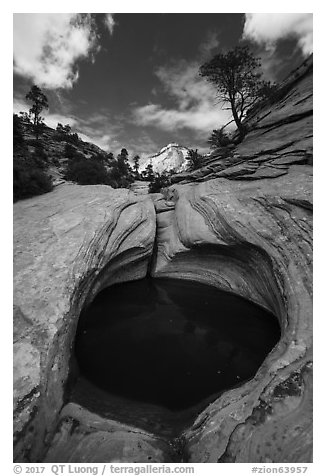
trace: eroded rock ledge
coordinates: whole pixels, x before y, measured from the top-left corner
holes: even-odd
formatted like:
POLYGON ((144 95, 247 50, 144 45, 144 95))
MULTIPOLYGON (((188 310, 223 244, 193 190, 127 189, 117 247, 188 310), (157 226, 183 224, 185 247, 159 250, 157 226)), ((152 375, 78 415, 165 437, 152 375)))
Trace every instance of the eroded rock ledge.
POLYGON ((286 176, 254 183, 217 179, 196 185, 177 185, 171 188, 166 197, 156 196, 157 216, 150 198, 140 199, 125 190, 116 191, 104 186, 81 187, 66 185, 45 196, 15 204, 15 381, 16 461, 91 461, 168 462, 182 460, 192 462, 304 462, 311 461, 311 390, 312 291, 311 272, 311 166, 292 166, 286 176), (145 277, 154 243, 157 218, 157 233, 151 275, 197 280, 241 295, 271 310, 279 318, 282 329, 281 341, 265 361, 252 381, 227 392, 201 412, 194 424, 181 434, 182 454, 177 454, 177 441, 170 441, 137 427, 102 418, 72 403, 65 406, 65 385, 69 370, 70 352, 81 307, 105 285, 145 277))
POLYGON ((179 174, 174 177, 175 182, 185 183, 192 182, 199 182, 219 177, 234 180, 254 181, 266 178, 275 178, 287 174, 291 164, 307 164, 312 165, 313 157, 312 143, 313 131, 313 65, 311 56, 294 72, 289 77, 282 85, 287 88, 287 93, 278 101, 271 105, 264 104, 245 120, 248 133, 243 142, 236 146, 229 146, 213 153, 205 159, 202 167, 196 171, 179 174))
POLYGON ((169 189, 166 199, 156 199, 158 222, 156 259, 152 272, 153 277, 175 277, 200 281, 228 291, 232 291, 267 308, 279 318, 282 334, 280 342, 267 358, 253 380, 239 388, 227 392, 200 414, 193 426, 184 432, 185 450, 189 462, 306 462, 311 460, 312 417, 311 408, 312 284, 311 274, 312 254, 312 216, 311 212, 312 168, 308 166, 292 166, 284 176, 255 183, 215 179, 196 185, 177 185, 169 189))
POLYGON ((53 436, 59 412, 63 405, 66 380, 68 376, 70 355, 79 314, 86 300, 91 298, 103 287, 117 282, 143 278, 146 274, 155 236, 155 211, 150 198, 141 199, 124 189, 118 191, 106 186, 89 186, 61 185, 54 192, 15 204, 14 209, 14 405, 15 460, 36 462, 43 457, 45 448, 53 436))
POLYGON ((138 462, 310 462, 312 457, 312 190, 312 79, 310 62, 306 62, 285 98, 270 108, 265 107, 249 120, 251 131, 241 145, 213 157, 199 171, 178 176, 179 183, 169 188, 165 195, 137 196, 126 190, 114 190, 106 186, 87 186, 61 185, 54 192, 14 204, 14 338, 15 460, 20 462, 115 461, 138 462), (104 286, 146 276, 149 264, 154 277, 175 277, 200 281, 241 295, 271 310, 279 319, 282 331, 281 341, 269 355, 253 379, 240 387, 226 392, 199 414, 195 422, 180 435, 178 441, 170 441, 137 427, 102 418, 75 404, 67 402, 65 396, 71 350, 80 309, 104 286))

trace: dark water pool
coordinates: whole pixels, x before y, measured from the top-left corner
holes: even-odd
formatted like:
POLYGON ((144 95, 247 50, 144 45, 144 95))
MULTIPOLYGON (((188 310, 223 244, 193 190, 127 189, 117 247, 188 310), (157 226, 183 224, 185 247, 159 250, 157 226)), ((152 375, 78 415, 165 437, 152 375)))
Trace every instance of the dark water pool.
POLYGON ((184 280, 164 279, 144 279, 138 281, 115 285, 102 291, 80 317, 75 344, 75 354, 82 374, 95 385, 113 394, 163 406, 172 410, 179 410, 191 407, 209 396, 233 387, 254 376, 264 359, 280 338, 280 329, 275 317, 258 306, 232 294, 223 292, 209 286, 184 280))

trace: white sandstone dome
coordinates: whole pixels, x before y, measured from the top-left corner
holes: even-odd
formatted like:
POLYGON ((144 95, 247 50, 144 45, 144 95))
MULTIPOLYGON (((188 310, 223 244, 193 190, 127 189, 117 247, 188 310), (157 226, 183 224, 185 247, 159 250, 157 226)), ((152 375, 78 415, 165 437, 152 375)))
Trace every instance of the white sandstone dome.
POLYGON ((180 172, 186 170, 188 163, 187 157, 189 149, 185 147, 179 145, 175 143, 171 143, 161 149, 158 153, 148 157, 144 160, 140 166, 140 171, 143 171, 150 162, 153 166, 153 171, 160 174, 165 171, 175 170, 176 172, 180 172))

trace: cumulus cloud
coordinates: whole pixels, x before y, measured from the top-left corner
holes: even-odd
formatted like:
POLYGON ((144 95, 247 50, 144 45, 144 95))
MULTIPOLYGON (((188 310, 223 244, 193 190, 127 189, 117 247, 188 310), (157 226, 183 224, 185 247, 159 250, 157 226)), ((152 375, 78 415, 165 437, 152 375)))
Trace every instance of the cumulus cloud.
POLYGON ((13 103, 13 111, 15 114, 19 114, 21 112, 28 112, 30 108, 25 101, 21 100, 23 99, 14 98, 13 103))
MULTIPOLYGON (((115 124, 111 125, 107 122, 108 116, 102 113, 98 113, 90 115, 86 119, 70 114, 53 113, 43 110, 42 114, 45 124, 50 127, 55 129, 58 123, 64 124, 69 124, 82 140, 93 143, 106 151, 122 149, 119 143, 115 138, 115 135, 120 131, 115 124)), ((14 98, 13 105, 13 112, 17 114, 21 112, 29 112, 30 106, 21 98, 14 98)))
POLYGON ((278 40, 288 38, 296 38, 303 54, 308 56, 313 50, 313 19, 311 13, 252 13, 246 14, 243 35, 244 38, 253 40, 258 43, 262 43, 268 48, 273 49, 278 40))
POLYGON ((113 34, 115 23, 116 25, 113 14, 109 13, 107 13, 105 14, 104 23, 106 27, 109 31, 111 35, 113 34))
POLYGON ((86 116, 88 117, 78 117, 75 128, 79 135, 82 139, 97 145, 106 151, 115 153, 120 152, 121 148, 126 146, 121 144, 120 137, 124 130, 123 124, 124 120, 124 116, 115 115, 113 116, 105 107, 95 112, 86 116))
POLYGON ((85 141, 90 142, 96 145, 105 151, 109 152, 110 151, 115 151, 119 146, 118 142, 115 139, 113 134, 107 134, 104 130, 98 129, 88 126, 84 126, 83 123, 85 121, 79 121, 75 127, 81 139, 85 141))
POLYGON ((78 132, 79 137, 83 140, 83 141, 92 143, 98 146, 99 147, 103 150, 108 152, 111 151, 112 145, 112 140, 111 136, 106 134, 102 136, 98 136, 94 135, 91 136, 84 133, 78 132))
POLYGON ((44 113, 45 123, 50 127, 55 129, 56 128, 58 123, 60 123, 64 125, 68 124, 72 127, 73 127, 79 122, 74 117, 56 113, 48 114, 44 113))
POLYGON ((167 131, 174 131, 178 129, 186 128, 194 130, 198 137, 206 136, 209 130, 220 127, 229 121, 230 117, 228 112, 217 107, 214 98, 216 95, 215 88, 198 75, 199 65, 197 62, 188 62, 183 60, 176 63, 158 68, 155 73, 159 79, 165 91, 175 103, 175 108, 167 108, 160 104, 149 104, 135 108, 133 118, 138 125, 148 125, 155 126, 167 131))
POLYGON ((98 47, 96 29, 94 21, 90 14, 48 13, 16 13, 14 17, 14 72, 32 80, 40 86, 50 89, 61 88, 71 88, 78 77, 77 61, 84 58, 91 57, 98 47))

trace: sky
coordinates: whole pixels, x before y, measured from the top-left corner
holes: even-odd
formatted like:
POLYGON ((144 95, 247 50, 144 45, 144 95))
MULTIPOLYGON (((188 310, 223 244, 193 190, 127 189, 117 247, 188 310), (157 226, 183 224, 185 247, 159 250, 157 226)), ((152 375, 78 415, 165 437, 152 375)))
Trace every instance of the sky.
POLYGON ((199 67, 217 53, 225 52, 239 44, 249 44, 254 54, 261 57, 264 79, 278 82, 312 53, 312 13, 258 13, 254 14, 222 13, 162 13, 82 14, 60 13, 15 13, 13 17, 14 89, 14 112, 27 111, 29 107, 24 98, 33 83, 42 88, 49 100, 49 110, 44 112, 45 122, 51 127, 56 127, 57 123, 70 124, 80 137, 116 154, 125 146, 131 156, 138 154, 143 157, 156 153, 167 144, 174 143, 208 152, 207 140, 212 130, 222 126, 229 121, 229 112, 221 109, 221 105, 217 103, 214 86, 198 75, 199 67))

